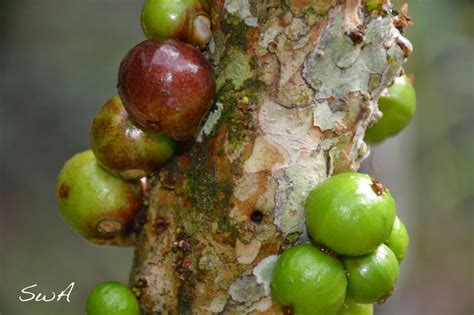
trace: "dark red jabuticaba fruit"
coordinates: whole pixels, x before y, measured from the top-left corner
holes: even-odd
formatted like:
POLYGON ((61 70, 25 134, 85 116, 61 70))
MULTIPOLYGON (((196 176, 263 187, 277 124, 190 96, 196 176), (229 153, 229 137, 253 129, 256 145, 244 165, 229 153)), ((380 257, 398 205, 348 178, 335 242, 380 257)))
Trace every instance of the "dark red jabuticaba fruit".
POLYGON ((212 104, 215 91, 215 81, 212 67, 199 50, 189 44, 176 40, 148 40, 139 44, 129 51, 121 64, 118 79, 118 92, 129 115, 138 123, 152 130, 165 133, 177 140, 189 139, 196 132, 201 120, 212 104))

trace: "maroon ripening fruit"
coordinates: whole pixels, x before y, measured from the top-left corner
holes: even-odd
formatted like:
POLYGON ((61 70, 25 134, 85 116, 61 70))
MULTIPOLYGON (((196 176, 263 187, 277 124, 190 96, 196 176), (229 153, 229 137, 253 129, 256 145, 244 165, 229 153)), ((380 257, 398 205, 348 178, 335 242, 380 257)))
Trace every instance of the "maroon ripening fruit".
POLYGON ((215 82, 213 69, 198 49, 189 44, 176 40, 147 40, 134 47, 126 56, 120 66, 118 81, 118 92, 129 115, 138 123, 157 132, 163 132, 177 140, 190 139, 197 130, 202 119, 212 104, 215 91, 215 82))

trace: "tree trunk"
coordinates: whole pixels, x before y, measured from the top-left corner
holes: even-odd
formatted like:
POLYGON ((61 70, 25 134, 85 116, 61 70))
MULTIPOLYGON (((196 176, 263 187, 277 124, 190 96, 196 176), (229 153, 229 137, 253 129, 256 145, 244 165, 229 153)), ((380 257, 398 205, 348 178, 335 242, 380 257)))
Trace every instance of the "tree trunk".
POLYGON ((366 127, 378 118, 377 98, 400 71, 403 63, 411 50, 411 44, 401 35, 389 13, 370 15, 359 0, 336 1, 330 0, 211 0, 214 35, 206 53, 215 66, 217 82, 216 103, 191 147, 178 155, 150 182, 150 203, 145 224, 138 238, 131 283, 146 314, 280 314, 283 310, 270 299, 269 284, 272 268, 278 254, 294 244, 308 241, 304 221, 304 202, 307 195, 317 184, 336 173, 356 170, 369 151, 363 140, 366 127))

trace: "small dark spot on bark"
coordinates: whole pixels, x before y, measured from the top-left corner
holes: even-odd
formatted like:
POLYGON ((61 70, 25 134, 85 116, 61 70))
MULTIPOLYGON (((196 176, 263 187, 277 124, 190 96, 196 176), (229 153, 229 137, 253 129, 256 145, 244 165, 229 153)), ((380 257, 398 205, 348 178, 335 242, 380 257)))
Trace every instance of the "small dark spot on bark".
POLYGON ((176 240, 174 243, 174 246, 178 249, 182 250, 184 252, 188 252, 190 249, 191 248, 188 235, 186 233, 182 232, 177 235, 176 240))
POLYGON ((260 224, 262 222, 263 218, 263 213, 261 211, 257 210, 255 210, 251 215, 251 220, 255 223, 260 224))
POLYGON ((174 190, 175 188, 175 184, 173 179, 171 175, 168 171, 164 170, 161 170, 159 174, 159 179, 161 184, 165 189, 170 190, 174 190))
POLYGON ((160 217, 158 217, 155 221, 154 226, 155 230, 159 233, 163 233, 169 226, 169 224, 164 218, 160 217))
POLYGON ((365 33, 361 25, 355 29, 351 31, 346 33, 346 34, 352 41, 354 45, 359 45, 363 43, 365 33))
POLYGON ((271 53, 276 53, 277 49, 277 43, 273 41, 269 43, 267 47, 268 51, 271 53))
POLYGON ((145 280, 147 279, 140 278, 138 279, 137 279, 134 285, 134 287, 142 289, 142 288, 146 288, 148 285, 147 281, 145 280))
POLYGON ((62 183, 59 189, 59 197, 63 199, 64 199, 68 198, 69 192, 69 186, 64 183, 62 183))
POLYGON ((387 190, 385 186, 380 182, 377 179, 373 178, 372 179, 372 187, 375 193, 379 196, 383 195, 387 190))

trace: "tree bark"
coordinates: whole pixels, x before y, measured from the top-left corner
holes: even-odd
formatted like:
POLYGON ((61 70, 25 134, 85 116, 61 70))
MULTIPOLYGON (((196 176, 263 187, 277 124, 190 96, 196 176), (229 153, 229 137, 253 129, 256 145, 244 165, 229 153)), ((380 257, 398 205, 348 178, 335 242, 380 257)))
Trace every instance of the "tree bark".
POLYGON ((138 296, 145 314, 281 314, 281 307, 273 303, 269 291, 271 272, 277 256, 287 247, 308 241, 304 221, 304 202, 307 195, 315 186, 333 174, 356 170, 369 151, 363 140, 365 129, 378 118, 377 99, 400 71, 403 63, 411 50, 411 45, 396 28, 387 3, 380 14, 367 12, 360 0, 335 1, 331 0, 211 0, 213 37, 206 54, 215 67, 217 82, 216 102, 191 147, 174 158, 151 182, 150 201, 146 222, 139 234, 130 284, 138 296))

